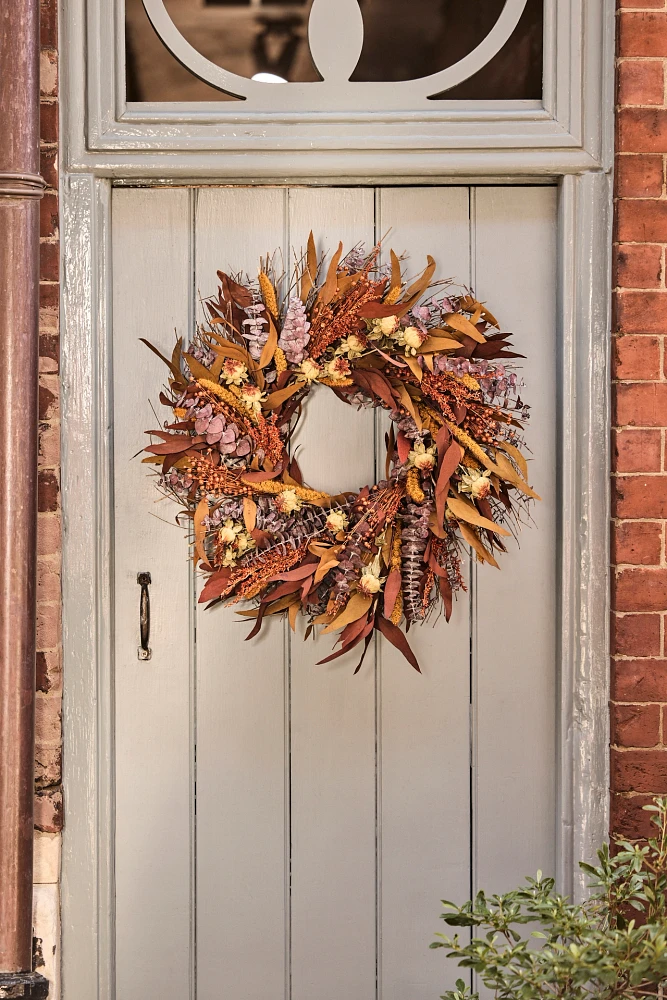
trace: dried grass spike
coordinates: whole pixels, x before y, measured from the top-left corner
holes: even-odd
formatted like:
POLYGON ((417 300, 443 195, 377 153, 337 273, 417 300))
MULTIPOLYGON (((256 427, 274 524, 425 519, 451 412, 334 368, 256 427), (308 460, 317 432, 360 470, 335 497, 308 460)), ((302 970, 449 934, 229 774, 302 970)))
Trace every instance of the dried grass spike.
POLYGON ((275 290, 271 281, 268 276, 264 271, 260 271, 259 276, 259 284, 262 297, 267 309, 276 320, 279 314, 277 300, 275 290))
POLYGON ((280 347, 276 347, 274 354, 274 361, 276 370, 279 374, 287 369, 287 364, 286 357, 284 351, 280 347))
POLYGON ((403 616, 403 600, 402 591, 399 590, 390 619, 394 625, 399 625, 400 622, 403 616))
POLYGON ((420 477, 419 472, 416 468, 412 468, 408 472, 406 480, 406 486, 407 492, 411 499, 416 503, 423 503, 425 496, 420 484, 420 477))

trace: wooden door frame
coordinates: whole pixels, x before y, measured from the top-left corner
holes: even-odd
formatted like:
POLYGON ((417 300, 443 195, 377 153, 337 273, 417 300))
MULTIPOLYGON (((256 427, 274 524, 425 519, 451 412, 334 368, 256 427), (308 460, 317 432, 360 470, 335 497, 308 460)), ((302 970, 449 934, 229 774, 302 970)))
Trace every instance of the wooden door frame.
MULTIPOLYGON (((122 107, 114 118, 125 137, 101 144, 85 96, 97 101, 99 76, 86 82, 86 54, 99 52, 99 38, 85 47, 85 0, 67 0, 62 11, 63 124, 61 349, 63 546, 64 750, 65 833, 63 851, 63 922, 64 989, 69 1000, 113 1000, 113 715, 112 584, 111 275, 110 218, 112 184, 238 184, 438 185, 559 183, 558 322, 562 345, 558 378, 560 413, 560 610, 557 832, 560 888, 580 898, 585 887, 575 861, 591 857, 608 830, 608 678, 610 459, 610 343, 614 15, 610 0, 548 0, 548 11, 557 6, 574 34, 582 24, 575 14, 586 9, 588 30, 576 41, 579 70, 569 82, 581 129, 566 142, 545 137, 539 117, 500 138, 501 127, 517 118, 510 108, 493 112, 493 127, 483 139, 461 141, 460 122, 442 123, 441 133, 417 149, 408 135, 365 149, 348 134, 349 148, 333 148, 322 130, 311 155, 296 156, 275 138, 265 152, 244 150, 242 169, 233 142, 200 143, 201 126, 185 115, 182 122, 193 129, 191 144, 181 136, 173 149, 160 140, 142 146, 141 122, 128 125, 122 107)), ((89 33, 104 6, 103 0, 89 0, 89 33)), ((560 105, 567 98, 560 83, 560 105)), ((144 125, 155 140, 154 125, 144 125)))

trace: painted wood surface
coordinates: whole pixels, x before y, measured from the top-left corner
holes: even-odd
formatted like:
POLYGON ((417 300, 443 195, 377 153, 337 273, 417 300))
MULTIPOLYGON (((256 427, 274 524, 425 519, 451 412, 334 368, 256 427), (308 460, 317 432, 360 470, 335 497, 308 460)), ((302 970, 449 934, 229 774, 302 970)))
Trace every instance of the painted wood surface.
POLYGON ((516 349, 527 356, 521 363, 526 384, 523 396, 532 406, 527 431, 529 478, 543 499, 532 506, 518 544, 512 543, 500 562, 501 572, 485 567, 476 567, 473 644, 473 691, 474 885, 495 892, 507 891, 527 874, 534 875, 538 868, 550 875, 556 875, 554 830, 556 790, 556 716, 557 598, 556 585, 557 421, 558 354, 556 340, 556 303, 553 276, 556 271, 556 191, 552 187, 475 189, 472 202, 473 280, 478 295, 496 308, 505 328, 514 331, 516 349))
MULTIPOLYGON (((226 991, 237 1000, 253 1000, 282 994, 287 970, 285 943, 288 917, 289 762, 286 725, 288 681, 285 628, 282 622, 274 620, 254 642, 243 642, 250 626, 221 606, 207 613, 200 605, 197 610, 196 772, 197 784, 197 946, 198 1000, 216 1000, 226 991)), ((285 192, 279 189, 213 189, 197 191, 194 278, 200 318, 199 298, 215 293, 218 269, 257 273, 259 256, 284 246, 285 192)))
POLYGON ((146 337, 167 355, 173 347, 175 334, 187 337, 190 327, 190 195, 189 191, 116 191, 112 206, 114 289, 113 314, 114 467, 115 693, 115 859, 116 997, 131 1000, 169 993, 184 998, 190 996, 192 956, 191 819, 193 812, 191 708, 192 683, 189 627, 189 575, 186 543, 173 520, 175 512, 159 495, 138 454, 147 441, 144 431, 157 424, 150 405, 156 403, 156 389, 165 382, 165 367, 137 338, 146 337), (151 572, 151 660, 139 662, 139 592, 137 573, 151 572))
MULTIPOLYGON (((555 855, 555 500, 555 189, 461 188, 123 190, 114 194, 114 353, 141 360, 130 383, 117 364, 115 387, 116 603, 117 1000, 140 1000, 128 985, 137 968, 164 975, 164 990, 187 998, 195 938, 198 1000, 228 995, 240 999, 332 1000, 346 994, 360 1000, 431 1000, 452 978, 440 953, 429 951, 442 897, 466 899, 473 885, 501 885, 539 867, 549 870, 555 855), (472 568, 470 591, 455 604, 453 620, 410 630, 424 673, 420 677, 383 641, 371 650, 360 676, 350 675, 354 662, 315 667, 332 644, 302 640, 275 621, 260 641, 243 642, 247 627, 229 610, 195 611, 184 540, 173 527, 138 519, 137 508, 151 510, 153 488, 140 464, 122 460, 139 449, 145 422, 136 419, 142 398, 153 397, 163 373, 135 338, 147 335, 169 347, 174 329, 191 330, 197 296, 214 292, 216 268, 255 271, 259 253, 304 245, 310 228, 327 238, 368 241, 392 228, 389 244, 411 255, 410 268, 416 273, 427 250, 438 259, 440 276, 472 282, 529 351, 526 397, 533 402, 534 478, 545 500, 535 513, 538 529, 526 530, 499 572, 472 568), (136 571, 153 572, 153 661, 136 661, 138 598, 136 571)), ((313 396, 295 442, 307 480, 317 487, 357 488, 383 473, 383 416, 356 412, 321 390, 313 396)))
MULTIPOLYGON (((381 902, 380 975, 383 1000, 436 997, 443 993, 443 954, 427 948, 439 926, 440 898, 468 898, 470 882, 470 792, 469 747, 470 678, 469 652, 470 620, 468 595, 460 594, 450 624, 441 619, 410 630, 410 642, 422 666, 422 677, 410 670, 392 645, 381 642, 380 753, 381 839, 379 855, 381 902)), ((389 232, 388 243, 399 253, 409 253, 411 274, 418 274, 428 251, 438 261, 438 277, 453 278, 466 286, 470 281, 469 189, 465 188, 416 188, 408 191, 392 188, 378 191, 379 232, 389 232)))

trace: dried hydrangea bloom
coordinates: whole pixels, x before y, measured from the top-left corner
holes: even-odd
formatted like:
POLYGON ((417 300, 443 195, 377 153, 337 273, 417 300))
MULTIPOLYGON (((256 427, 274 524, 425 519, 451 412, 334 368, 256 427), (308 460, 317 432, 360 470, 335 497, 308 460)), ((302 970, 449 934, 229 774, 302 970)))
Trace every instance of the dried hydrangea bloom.
POLYGON ((243 336, 248 343, 248 350, 251 356, 255 360, 259 360, 261 355, 262 350, 268 339, 268 321, 262 314, 265 308, 263 304, 259 303, 245 307, 244 311, 247 317, 243 322, 243 336))
POLYGON ((300 364, 304 359, 307 345, 310 340, 309 330, 310 326, 305 307, 300 298, 291 296, 278 343, 278 345, 284 352, 287 360, 290 364, 300 364))

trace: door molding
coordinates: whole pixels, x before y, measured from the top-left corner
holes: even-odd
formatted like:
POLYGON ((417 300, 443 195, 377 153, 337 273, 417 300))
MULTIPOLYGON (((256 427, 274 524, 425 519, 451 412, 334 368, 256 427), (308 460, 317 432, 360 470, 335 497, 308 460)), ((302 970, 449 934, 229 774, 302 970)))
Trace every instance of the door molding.
MULTIPOLYGON (((62 354, 63 627, 65 682, 64 722, 65 730, 64 777, 66 824, 63 857, 63 921, 64 987, 68 1000, 113 1000, 113 824, 112 665, 111 462, 113 430, 110 419, 111 303, 110 246, 111 181, 89 174, 66 175, 63 181, 62 354)), ((561 545, 559 556, 560 600, 558 795, 557 799, 558 881, 562 890, 580 898, 585 886, 575 861, 592 857, 608 831, 609 401, 611 180, 609 174, 597 171, 561 178, 559 197, 558 321, 562 342, 559 373, 560 408, 559 449, 562 470, 559 508, 561 545)))
POLYGON ((560 588, 558 827, 559 886, 579 898, 585 887, 575 861, 591 857, 608 830, 609 419, 614 33, 612 0, 546 0, 548 36, 544 102, 442 103, 439 112, 318 113, 300 121, 224 116, 210 105, 126 106, 119 92, 118 52, 107 40, 116 37, 120 7, 107 0, 68 0, 62 13, 63 120, 61 342, 63 555, 64 755, 65 829, 63 849, 62 920, 65 994, 69 1000, 114 1000, 113 966, 112 745, 112 485, 110 475, 113 438, 110 402, 111 324, 110 213, 112 183, 129 184, 394 184, 544 183, 545 179, 559 182, 558 323, 562 346, 558 374, 561 415, 558 444, 561 463, 559 581, 560 588))

